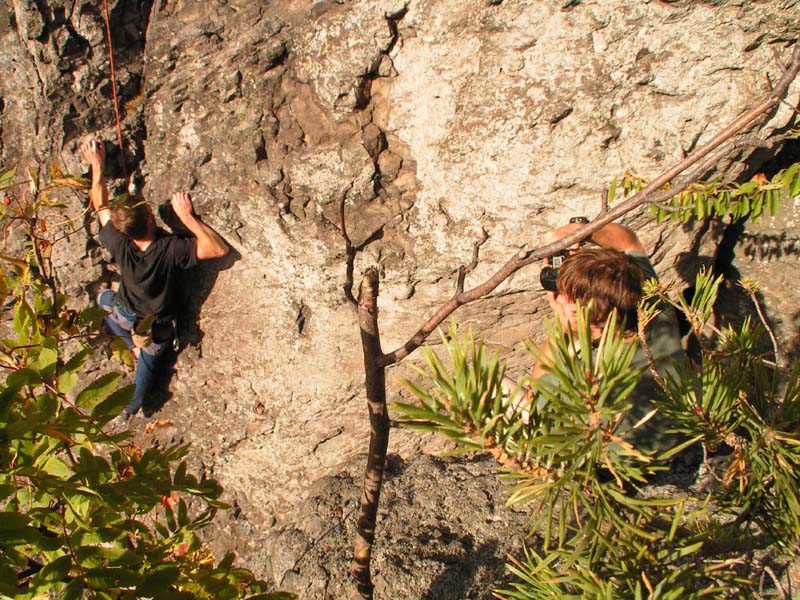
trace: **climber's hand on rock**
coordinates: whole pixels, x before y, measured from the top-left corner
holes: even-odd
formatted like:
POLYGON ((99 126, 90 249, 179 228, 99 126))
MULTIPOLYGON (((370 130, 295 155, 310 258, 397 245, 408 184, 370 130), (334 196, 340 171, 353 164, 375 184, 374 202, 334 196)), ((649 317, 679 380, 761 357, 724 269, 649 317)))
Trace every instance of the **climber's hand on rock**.
POLYGON ((175 213, 181 221, 185 224, 189 221, 195 220, 193 205, 189 193, 182 191, 173 193, 171 200, 172 207, 175 213))
POLYGON ((93 169, 102 172, 106 156, 104 142, 98 139, 93 139, 85 142, 80 146, 80 150, 84 157, 93 169))

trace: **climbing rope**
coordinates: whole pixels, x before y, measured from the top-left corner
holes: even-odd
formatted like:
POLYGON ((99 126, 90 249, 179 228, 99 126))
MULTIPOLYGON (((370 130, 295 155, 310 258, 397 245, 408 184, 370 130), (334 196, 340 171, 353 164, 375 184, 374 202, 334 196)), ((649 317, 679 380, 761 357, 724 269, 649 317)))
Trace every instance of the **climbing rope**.
POLYGON ((110 65, 113 102, 115 116, 119 150, 120 150, 119 160, 123 176, 126 181, 126 188, 128 181, 128 175, 125 163, 124 144, 122 134, 116 83, 116 75, 110 25, 110 17, 108 4, 108 0, 103 0, 106 32, 107 41, 110 65))

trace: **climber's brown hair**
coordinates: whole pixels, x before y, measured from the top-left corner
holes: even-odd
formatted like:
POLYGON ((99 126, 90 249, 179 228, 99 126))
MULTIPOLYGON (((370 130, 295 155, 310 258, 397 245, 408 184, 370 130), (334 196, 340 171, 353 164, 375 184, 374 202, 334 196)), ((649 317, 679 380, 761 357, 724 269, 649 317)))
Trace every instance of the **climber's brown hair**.
POLYGON ((132 239, 142 239, 147 236, 149 229, 149 221, 153 216, 145 200, 140 194, 136 196, 130 196, 120 203, 114 206, 111 210, 111 221, 113 226, 122 234, 132 239))

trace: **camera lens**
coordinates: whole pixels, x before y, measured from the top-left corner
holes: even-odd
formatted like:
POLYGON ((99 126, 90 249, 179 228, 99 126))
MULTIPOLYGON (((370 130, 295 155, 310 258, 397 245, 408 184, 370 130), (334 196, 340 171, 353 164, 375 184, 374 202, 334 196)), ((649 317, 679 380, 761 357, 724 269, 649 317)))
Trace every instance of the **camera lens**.
POLYGON ((557 285, 558 269, 546 264, 541 270, 540 275, 540 283, 543 289, 556 293, 557 291, 557 285))

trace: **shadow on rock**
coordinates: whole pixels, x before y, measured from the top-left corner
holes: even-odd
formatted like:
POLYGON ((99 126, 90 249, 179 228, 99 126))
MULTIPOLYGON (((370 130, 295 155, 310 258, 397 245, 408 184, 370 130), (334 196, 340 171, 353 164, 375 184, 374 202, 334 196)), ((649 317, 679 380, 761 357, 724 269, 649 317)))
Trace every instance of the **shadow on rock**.
MULTIPOLYGON (((197 266, 181 273, 178 280, 178 294, 175 304, 178 308, 176 316, 176 335, 173 347, 162 360, 156 380, 143 406, 144 415, 149 417, 160 410, 172 397, 170 383, 176 372, 175 366, 179 355, 186 350, 197 352, 204 335, 199 325, 199 316, 203 305, 214 288, 219 273, 230 268, 241 258, 241 254, 230 246, 230 251, 225 257, 203 261, 197 266)), ((176 226, 173 230, 180 235, 182 231, 176 226)))
MULTIPOLYGON (((427 594, 421 600, 461 600, 469 597, 469 593, 476 582, 476 577, 487 578, 486 565, 496 565, 495 572, 487 577, 498 583, 502 580, 505 567, 505 559, 496 543, 491 541, 474 548, 474 539, 470 536, 463 536, 456 541, 465 551, 465 556, 458 556, 447 553, 427 555, 428 560, 439 561, 446 565, 445 569, 432 583, 427 594)), ((455 541, 447 538, 455 538, 447 528, 439 532, 443 541, 455 541)), ((430 542, 420 538, 420 544, 424 546, 430 542)))
MULTIPOLYGON (((787 351, 787 358, 790 362, 790 363, 800 359, 800 336, 794 336, 787 351)), ((793 315, 792 320, 793 326, 795 331, 800 330, 800 311, 799 311, 793 315)))
MULTIPOLYGON (((719 329, 730 327, 737 331, 741 330, 745 321, 749 320, 754 323, 761 323, 761 318, 750 296, 740 284, 743 277, 736 265, 738 257, 754 258, 758 244, 755 240, 759 238, 764 243, 767 237, 775 238, 770 246, 769 254, 775 258, 797 254, 797 248, 778 242, 781 236, 753 235, 747 231, 748 218, 744 217, 724 226, 714 258, 699 255, 699 243, 694 245, 685 253, 680 254, 676 269, 682 280, 689 285, 679 292, 687 302, 691 302, 695 292, 694 281, 699 269, 704 268, 710 269, 713 275, 723 277, 717 300, 713 308, 715 325, 719 329)), ((769 313, 762 292, 757 292, 756 297, 761 307, 763 315, 769 327, 775 328, 774 320, 769 313)), ((686 342, 687 351, 691 357, 699 356, 699 342, 691 334, 686 342)), ((766 335, 761 337, 758 350, 767 355, 773 355, 773 349, 766 335)), ((682 336, 689 334, 690 326, 684 315, 678 310, 678 318, 682 336)), ((696 240, 700 240, 711 228, 711 221, 706 221, 701 226, 696 240)))

